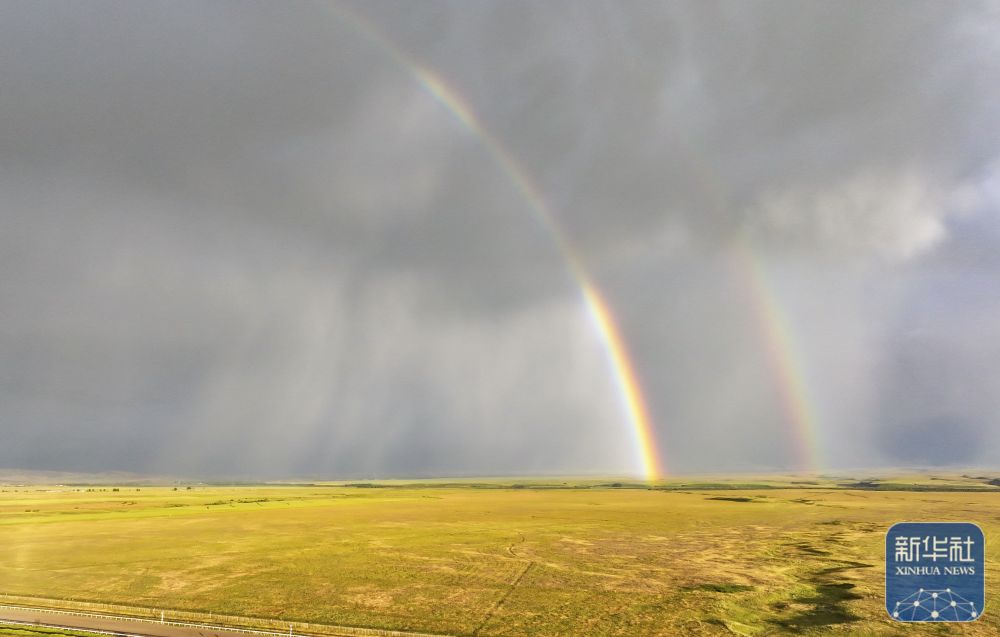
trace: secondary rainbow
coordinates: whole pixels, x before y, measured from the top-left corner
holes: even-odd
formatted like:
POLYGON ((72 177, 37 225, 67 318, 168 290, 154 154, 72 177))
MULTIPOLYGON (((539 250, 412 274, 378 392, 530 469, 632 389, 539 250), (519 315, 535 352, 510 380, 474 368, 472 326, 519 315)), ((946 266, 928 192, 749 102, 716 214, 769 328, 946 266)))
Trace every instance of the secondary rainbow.
POLYGON ((818 440, 819 421, 808 388, 788 320, 777 295, 769 283, 765 263, 746 237, 741 237, 737 242, 738 269, 742 274, 756 321, 759 328, 771 372, 775 379, 783 412, 788 423, 797 468, 804 471, 817 472, 821 467, 818 440))
MULTIPOLYGON (((818 412, 811 398, 793 331, 779 296, 770 283, 765 261, 745 230, 735 237, 734 245, 736 278, 744 291, 759 333, 759 338, 769 372, 774 380, 791 445, 794 466, 801 471, 818 472, 821 466, 818 412)), ((672 140, 684 148, 698 186, 713 212, 720 213, 728 209, 727 187, 702 159, 702 154, 679 133, 672 140)))
POLYGON ((439 75, 422 65, 389 39, 366 18, 342 5, 335 5, 335 13, 384 52, 399 66, 411 74, 421 87, 458 120, 467 131, 476 137, 528 205, 533 215, 548 233, 580 289, 583 300, 608 357, 629 423, 634 443, 635 459, 639 472, 646 480, 655 480, 665 475, 666 469, 659 452, 654 430, 640 383, 623 337, 609 306, 559 225, 541 193, 517 159, 482 123, 469 103, 439 75))

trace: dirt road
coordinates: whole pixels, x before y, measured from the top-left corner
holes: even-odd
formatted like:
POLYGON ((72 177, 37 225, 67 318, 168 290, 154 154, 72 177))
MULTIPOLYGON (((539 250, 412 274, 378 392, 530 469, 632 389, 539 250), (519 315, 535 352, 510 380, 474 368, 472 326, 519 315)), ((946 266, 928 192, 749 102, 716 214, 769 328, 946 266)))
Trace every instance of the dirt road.
POLYGON ((152 620, 88 613, 16 606, 0 605, 0 623, 40 625, 71 629, 96 631, 132 637, 287 637, 290 633, 282 633, 177 622, 160 622, 152 620))

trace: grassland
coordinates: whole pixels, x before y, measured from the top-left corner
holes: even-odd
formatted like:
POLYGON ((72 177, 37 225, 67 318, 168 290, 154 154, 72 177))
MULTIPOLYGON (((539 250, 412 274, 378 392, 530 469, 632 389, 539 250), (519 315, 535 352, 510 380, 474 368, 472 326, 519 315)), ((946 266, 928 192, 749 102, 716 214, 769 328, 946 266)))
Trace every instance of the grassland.
POLYGON ((190 618, 223 615, 476 636, 623 635, 1000 635, 1000 612, 988 603, 995 598, 1000 544, 1000 487, 989 483, 995 476, 921 476, 882 479, 775 477, 739 482, 723 479, 665 483, 652 489, 626 482, 590 481, 469 482, 165 487, 9 486, 0 488, 0 591, 16 602, 99 608, 83 602, 121 605, 120 611, 153 614, 157 608, 190 618), (902 625, 889 621, 883 609, 883 544, 886 527, 900 520, 966 520, 978 522, 987 534, 987 610, 981 621, 965 625, 902 625))

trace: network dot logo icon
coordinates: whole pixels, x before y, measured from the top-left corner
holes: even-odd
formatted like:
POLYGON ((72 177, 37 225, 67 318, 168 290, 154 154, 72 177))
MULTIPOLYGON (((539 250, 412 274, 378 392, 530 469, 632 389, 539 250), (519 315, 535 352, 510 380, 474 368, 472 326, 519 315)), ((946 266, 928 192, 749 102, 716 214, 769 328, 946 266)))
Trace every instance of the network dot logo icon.
POLYGON ((896 601, 891 614, 893 618, 903 621, 915 621, 919 622, 936 621, 949 621, 960 622, 971 621, 979 617, 975 602, 967 599, 947 588, 943 590, 930 590, 920 589, 903 599, 896 601))
POLYGON ((973 622, 982 615, 985 604, 985 538, 980 528, 972 523, 906 522, 893 525, 886 534, 886 609, 892 619, 903 622, 973 622))

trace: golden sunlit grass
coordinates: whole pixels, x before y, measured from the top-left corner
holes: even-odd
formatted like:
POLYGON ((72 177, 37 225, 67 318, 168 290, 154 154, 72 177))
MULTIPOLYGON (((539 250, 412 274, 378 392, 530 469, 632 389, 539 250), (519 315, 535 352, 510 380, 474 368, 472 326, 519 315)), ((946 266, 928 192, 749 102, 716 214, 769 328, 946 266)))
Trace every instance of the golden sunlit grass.
POLYGON ((838 487, 853 480, 771 478, 741 483, 719 479, 661 485, 655 490, 590 482, 387 483, 377 487, 335 485, 216 487, 94 487, 5 487, 0 500, 0 592, 23 597, 68 599, 190 612, 259 617, 319 624, 375 627, 461 635, 685 635, 848 634, 853 635, 1000 634, 1000 616, 990 611, 1000 540, 1000 491, 981 478, 911 476, 893 479, 894 487, 978 489, 982 491, 877 491, 889 481, 863 482, 859 490, 838 487), (900 520, 966 520, 980 523, 987 536, 987 610, 982 620, 970 625, 902 625, 889 621, 883 608, 883 545, 886 528, 900 520))

